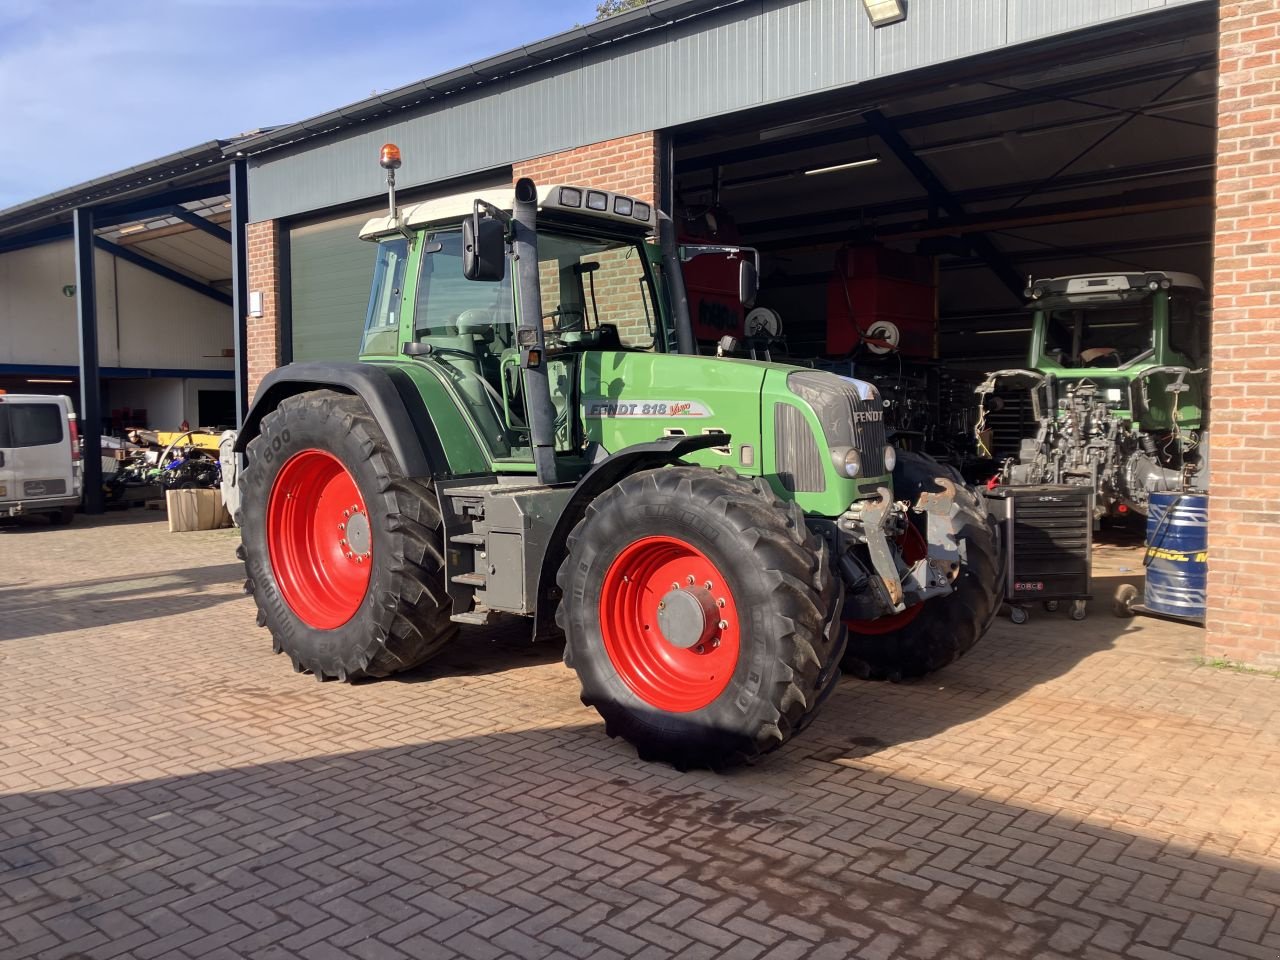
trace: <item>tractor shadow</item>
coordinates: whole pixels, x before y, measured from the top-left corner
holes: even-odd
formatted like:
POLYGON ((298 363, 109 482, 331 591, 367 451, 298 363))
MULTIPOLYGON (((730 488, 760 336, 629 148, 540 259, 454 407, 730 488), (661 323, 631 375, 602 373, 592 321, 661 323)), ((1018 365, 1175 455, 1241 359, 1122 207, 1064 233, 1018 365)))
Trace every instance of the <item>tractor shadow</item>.
POLYGON ((456 640, 426 664, 388 679, 394 682, 413 684, 435 681, 444 677, 490 675, 512 670, 561 662, 564 648, 563 640, 532 641, 532 620, 514 615, 498 615, 486 627, 463 625, 456 640))
POLYGON ((241 598, 244 594, 238 588, 244 579, 244 565, 237 562, 100 579, 55 584, 13 585, 0 588, 0 641, 106 627, 186 613, 200 613, 216 605, 241 598))
MULTIPOLYGON (((1035 604, 1026 624, 1014 625, 1004 607, 983 639, 960 660, 928 677, 897 683, 877 683, 844 676, 803 742, 820 741, 810 753, 817 759, 868 756, 897 745, 931 739, 989 715, 1070 674, 1091 658, 1104 653, 1192 665, 1203 653, 1203 631, 1199 627, 1145 617, 1121 618, 1113 612, 1113 599, 1119 586, 1128 582, 1142 589, 1141 536, 1134 541, 1126 539, 1113 545, 1137 560, 1106 563, 1109 569, 1094 575, 1086 620, 1072 621, 1066 601, 1052 614, 1035 604)), ((1079 694, 1070 686, 1058 684, 1064 698, 1079 694)))

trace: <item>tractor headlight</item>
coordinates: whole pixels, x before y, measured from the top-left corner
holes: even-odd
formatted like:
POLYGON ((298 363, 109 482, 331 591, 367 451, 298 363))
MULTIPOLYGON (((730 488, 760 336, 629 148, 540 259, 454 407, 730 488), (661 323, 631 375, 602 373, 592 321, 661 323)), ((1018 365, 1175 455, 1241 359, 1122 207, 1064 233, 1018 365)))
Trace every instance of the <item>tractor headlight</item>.
POLYGON ((886 471, 891 473, 894 469, 896 464, 896 448, 891 444, 887 444, 884 449, 884 467, 886 471))
POLYGON ((838 473, 849 478, 855 478, 860 475, 862 468, 862 460, 857 450, 851 447, 838 447, 831 451, 832 459, 838 473))

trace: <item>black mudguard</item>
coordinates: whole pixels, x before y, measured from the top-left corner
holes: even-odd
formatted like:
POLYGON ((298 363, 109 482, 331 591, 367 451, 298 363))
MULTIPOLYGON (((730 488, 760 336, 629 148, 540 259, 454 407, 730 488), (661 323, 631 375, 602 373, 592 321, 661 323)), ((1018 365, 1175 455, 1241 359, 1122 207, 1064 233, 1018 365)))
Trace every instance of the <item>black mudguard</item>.
POLYGON ((355 362, 304 362, 285 365, 270 372, 260 384, 254 402, 236 439, 235 452, 244 453, 249 442, 259 433, 261 420, 287 397, 317 389, 329 389, 360 396, 386 435, 390 446, 407 477, 449 477, 448 462, 428 410, 409 376, 395 367, 355 362))

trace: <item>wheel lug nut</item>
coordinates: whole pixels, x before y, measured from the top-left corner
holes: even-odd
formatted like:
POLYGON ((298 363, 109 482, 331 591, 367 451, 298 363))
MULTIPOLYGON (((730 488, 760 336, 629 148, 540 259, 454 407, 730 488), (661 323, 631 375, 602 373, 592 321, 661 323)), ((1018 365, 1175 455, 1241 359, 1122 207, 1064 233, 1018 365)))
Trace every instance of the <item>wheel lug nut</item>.
POLYGON ((677 582, 672 582, 671 587, 672 590, 679 590, 681 585, 677 582))
POLYGON ((345 523, 339 523, 337 528, 341 531, 345 531, 345 523))
POLYGON ((691 585, 695 583, 695 577, 691 575, 687 576, 687 585, 691 585))
POLYGON ((660 600, 658 603, 658 609, 665 609, 665 601, 660 600))
POLYGON ((705 647, 701 644, 699 644, 694 647, 696 653, 701 654, 705 652, 705 647))
POLYGON ((720 647, 720 642, 719 638, 713 638, 711 642, 712 649, 720 647))
POLYGON ((720 620, 717 625, 720 630, 724 630, 728 628, 729 624, 727 620, 720 620))
POLYGON ((717 607, 722 608, 726 606, 726 602, 724 598, 718 598, 716 601, 717 607))
POLYGON ((353 559, 353 553, 349 552, 345 552, 345 557, 348 559, 353 559))
POLYGON ((713 585, 712 581, 706 580, 703 585, 705 589, 709 591, 713 589, 713 585))
POLYGON ((349 518, 350 516, 350 511, 344 509, 343 514, 344 518, 349 518))

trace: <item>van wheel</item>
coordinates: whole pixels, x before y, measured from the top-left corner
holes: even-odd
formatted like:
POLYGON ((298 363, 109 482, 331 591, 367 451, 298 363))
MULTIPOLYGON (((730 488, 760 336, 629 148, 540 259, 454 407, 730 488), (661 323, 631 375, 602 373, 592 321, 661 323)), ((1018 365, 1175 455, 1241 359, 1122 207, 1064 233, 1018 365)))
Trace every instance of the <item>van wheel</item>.
POLYGON ((76 511, 74 507, 66 507, 49 513, 48 517, 51 525, 63 526, 71 523, 75 515, 76 511))

